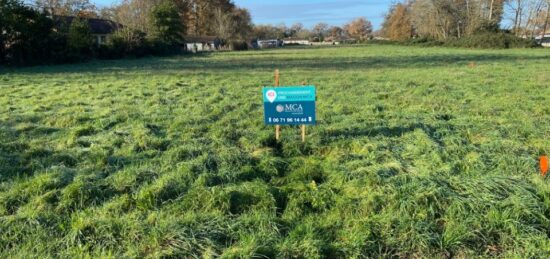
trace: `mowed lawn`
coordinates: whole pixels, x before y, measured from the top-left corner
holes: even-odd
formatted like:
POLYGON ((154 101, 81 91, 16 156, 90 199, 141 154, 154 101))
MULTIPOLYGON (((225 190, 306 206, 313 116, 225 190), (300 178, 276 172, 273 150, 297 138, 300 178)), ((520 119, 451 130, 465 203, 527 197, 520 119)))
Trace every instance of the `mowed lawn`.
POLYGON ((302 258, 425 257, 450 258, 493 257, 542 258, 550 256, 550 179, 542 179, 538 167, 538 156, 550 153, 550 49, 509 50, 476 50, 367 45, 363 46, 252 51, 176 57, 94 62, 84 64, 0 70, 0 258, 92 257, 137 258, 149 257, 302 258), (302 144, 298 127, 283 127, 281 142, 275 141, 274 128, 263 125, 261 86, 273 85, 273 69, 281 69, 281 85, 316 84, 318 93, 318 126, 308 128, 308 143, 302 144))

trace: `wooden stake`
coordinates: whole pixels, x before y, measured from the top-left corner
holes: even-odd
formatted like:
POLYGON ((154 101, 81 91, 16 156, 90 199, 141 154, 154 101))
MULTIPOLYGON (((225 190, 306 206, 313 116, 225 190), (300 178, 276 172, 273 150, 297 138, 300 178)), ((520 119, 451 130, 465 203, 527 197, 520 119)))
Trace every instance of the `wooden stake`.
MULTIPOLYGON (((276 69, 275 72, 275 85, 276 87, 280 86, 280 78, 279 69, 276 69)), ((281 129, 280 125, 276 125, 276 131, 275 133, 277 142, 280 138, 280 129, 281 129)))
MULTIPOLYGON (((302 142, 306 142, 306 125, 301 125, 301 132, 302 142)), ((306 82, 302 82, 302 85, 305 86, 306 84, 306 82)))

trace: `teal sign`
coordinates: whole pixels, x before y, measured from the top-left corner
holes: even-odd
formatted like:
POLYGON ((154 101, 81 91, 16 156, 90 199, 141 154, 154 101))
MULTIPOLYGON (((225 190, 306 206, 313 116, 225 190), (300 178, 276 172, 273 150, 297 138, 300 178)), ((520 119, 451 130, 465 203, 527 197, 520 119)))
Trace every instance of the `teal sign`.
POLYGON ((264 120, 266 125, 312 125, 316 124, 316 90, 315 86, 303 86, 299 87, 266 87, 263 89, 264 111, 264 120))

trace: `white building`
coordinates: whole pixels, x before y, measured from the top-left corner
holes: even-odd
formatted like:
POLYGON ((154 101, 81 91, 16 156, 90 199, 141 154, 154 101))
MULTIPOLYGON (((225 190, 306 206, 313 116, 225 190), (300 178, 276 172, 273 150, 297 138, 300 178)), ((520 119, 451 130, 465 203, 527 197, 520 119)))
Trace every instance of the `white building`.
POLYGON ((550 47, 550 34, 547 34, 543 36, 539 36, 535 38, 537 42, 540 42, 543 47, 550 47))
POLYGON ((185 38, 186 42, 185 44, 186 46, 187 51, 192 52, 197 52, 212 51, 219 50, 221 46, 221 42, 217 37, 211 36, 190 36, 185 38))
POLYGON ((288 38, 289 39, 284 39, 283 41, 285 45, 311 45, 310 41, 306 39, 288 38))
POLYGON ((277 39, 273 39, 269 40, 258 40, 257 42, 259 47, 262 48, 275 48, 283 46, 284 43, 281 41, 277 39))

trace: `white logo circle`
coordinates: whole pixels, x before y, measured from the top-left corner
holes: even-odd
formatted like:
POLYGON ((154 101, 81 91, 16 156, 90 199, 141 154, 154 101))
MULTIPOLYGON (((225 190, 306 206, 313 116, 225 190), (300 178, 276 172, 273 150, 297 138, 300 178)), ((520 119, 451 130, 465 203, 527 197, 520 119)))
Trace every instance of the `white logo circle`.
POLYGON ((277 96, 277 92, 274 90, 270 90, 266 92, 266 98, 267 98, 269 102, 273 103, 276 100, 277 96))

